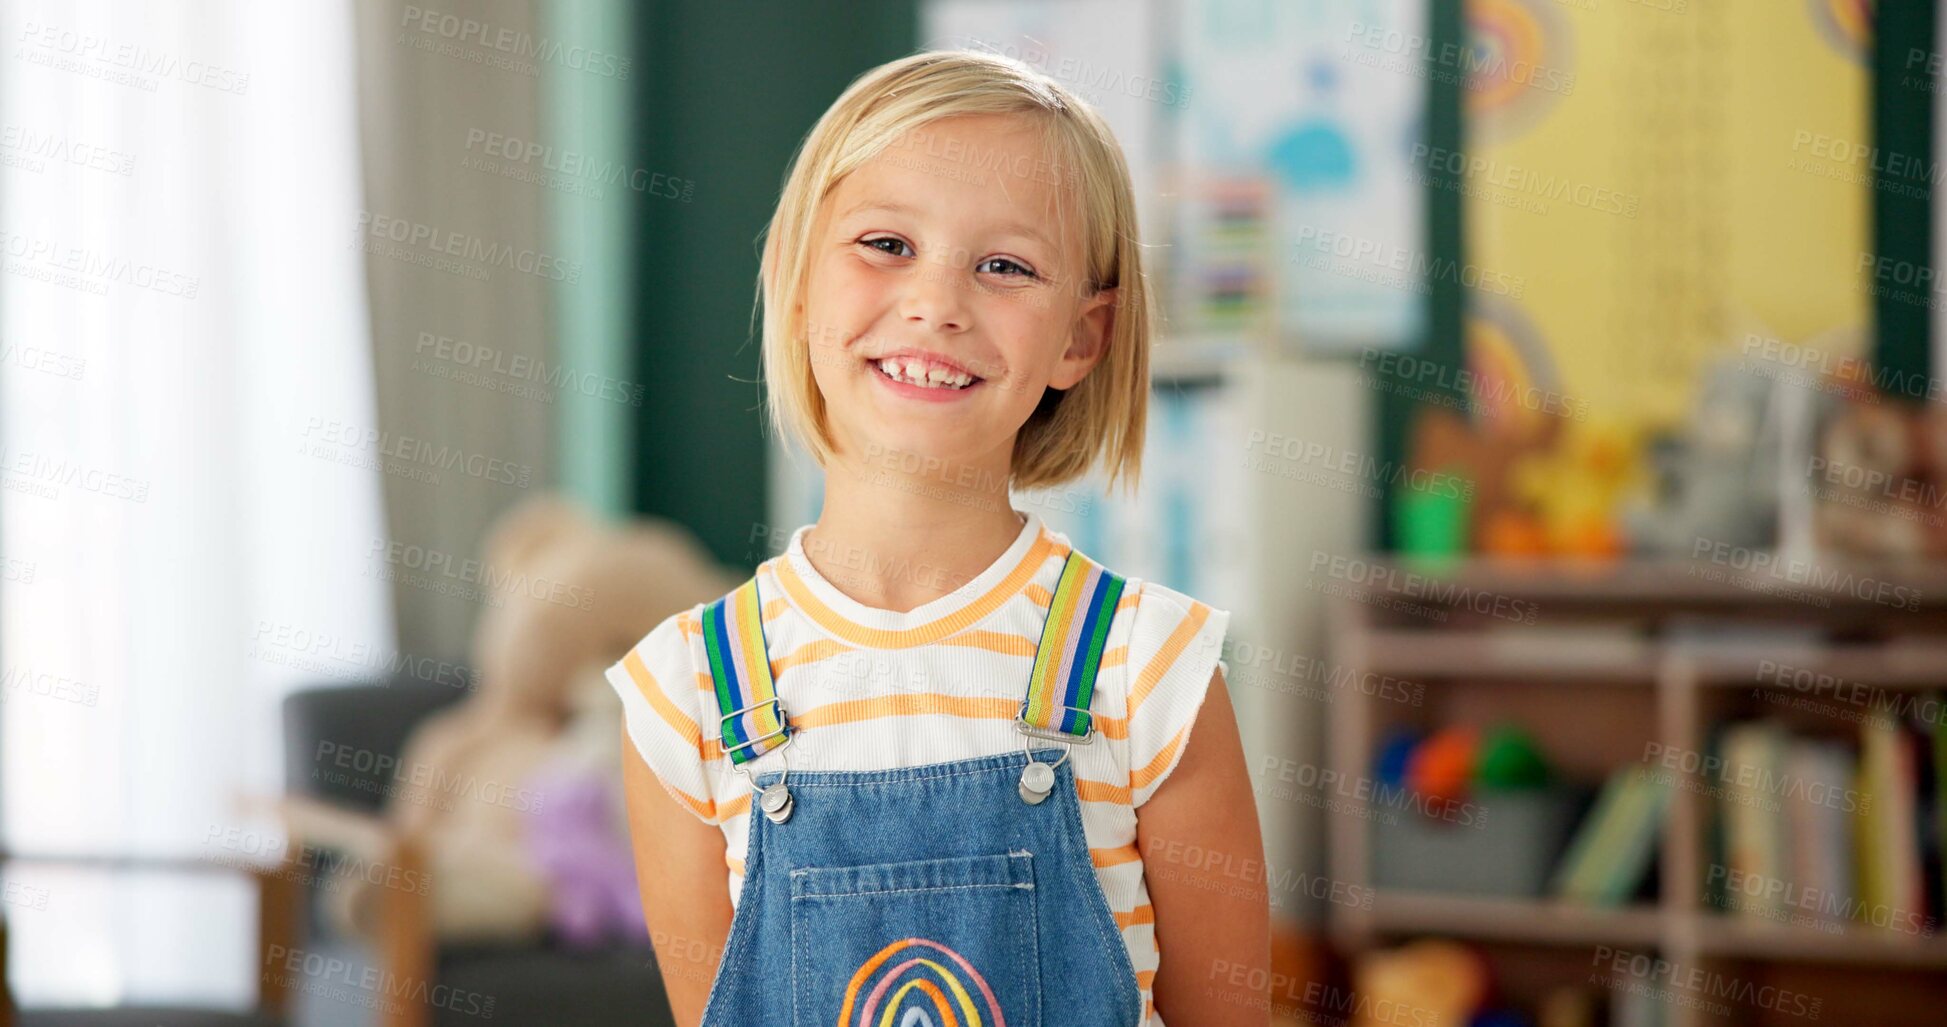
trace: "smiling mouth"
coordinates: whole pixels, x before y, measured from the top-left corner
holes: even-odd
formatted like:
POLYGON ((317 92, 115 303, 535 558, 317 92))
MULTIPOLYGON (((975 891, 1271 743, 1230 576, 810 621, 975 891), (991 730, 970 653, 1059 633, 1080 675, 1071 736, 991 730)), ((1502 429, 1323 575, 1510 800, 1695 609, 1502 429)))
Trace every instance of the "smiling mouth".
POLYGON ((965 372, 936 367, 929 368, 920 360, 905 360, 893 357, 867 361, 878 374, 893 381, 918 387, 955 391, 969 389, 985 379, 965 372))

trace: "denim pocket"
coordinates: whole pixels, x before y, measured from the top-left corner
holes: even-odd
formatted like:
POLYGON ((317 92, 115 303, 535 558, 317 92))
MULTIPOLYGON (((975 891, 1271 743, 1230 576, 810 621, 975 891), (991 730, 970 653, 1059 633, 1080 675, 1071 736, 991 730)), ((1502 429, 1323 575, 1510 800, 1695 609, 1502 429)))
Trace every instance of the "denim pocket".
POLYGON ((795 1027, 875 1027, 887 1021, 895 1027, 944 1027, 948 1024, 1025 1027, 1039 1025, 1041 996, 1033 856, 1024 850, 1009 853, 836 867, 803 867, 790 871, 793 1011, 795 1027))

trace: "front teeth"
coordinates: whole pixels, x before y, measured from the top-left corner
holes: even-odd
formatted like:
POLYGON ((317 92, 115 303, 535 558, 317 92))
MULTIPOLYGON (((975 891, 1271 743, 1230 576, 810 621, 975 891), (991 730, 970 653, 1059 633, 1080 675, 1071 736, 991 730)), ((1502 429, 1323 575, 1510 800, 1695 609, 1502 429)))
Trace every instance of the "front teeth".
POLYGON ((875 361, 876 366, 889 377, 905 383, 932 388, 965 388, 974 381, 974 377, 963 372, 951 371, 938 367, 927 369, 921 361, 902 362, 894 357, 875 361))

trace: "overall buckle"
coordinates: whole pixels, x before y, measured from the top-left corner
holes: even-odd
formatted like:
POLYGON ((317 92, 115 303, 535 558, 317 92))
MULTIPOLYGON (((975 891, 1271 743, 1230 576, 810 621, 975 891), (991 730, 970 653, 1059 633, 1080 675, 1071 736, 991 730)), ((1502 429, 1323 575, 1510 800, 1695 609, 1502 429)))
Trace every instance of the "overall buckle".
MULTIPOLYGON (((768 704, 775 704, 780 728, 738 745, 724 747, 726 755, 783 735, 783 741, 773 748, 764 750, 764 754, 775 751, 781 752, 788 748, 795 737, 789 732, 787 712, 780 699, 774 697, 731 712, 720 718, 719 739, 729 719, 768 704)), ((788 761, 785 761, 780 780, 758 790, 757 804, 768 819, 775 823, 782 823, 792 814, 793 802, 788 787, 788 761)), ((755 780, 744 765, 733 758, 730 764, 755 788, 755 780)))

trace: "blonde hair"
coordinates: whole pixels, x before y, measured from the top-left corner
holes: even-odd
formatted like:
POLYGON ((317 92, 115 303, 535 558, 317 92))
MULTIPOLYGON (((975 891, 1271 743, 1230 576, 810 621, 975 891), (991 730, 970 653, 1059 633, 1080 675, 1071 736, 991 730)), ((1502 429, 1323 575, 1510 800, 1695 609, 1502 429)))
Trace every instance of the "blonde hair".
POLYGON ((1021 61, 988 52, 921 51, 870 70, 854 81, 815 124, 793 156, 776 211, 765 229, 765 253, 757 297, 763 304, 762 364, 768 386, 768 419, 781 436, 794 435, 823 467, 834 451, 822 397, 813 376, 802 306, 809 275, 810 239, 820 204, 837 181, 907 134, 936 120, 961 115, 1017 115, 1037 120, 1044 128, 1043 143, 1055 156, 1054 170, 1081 192, 1083 275, 1068 275, 1066 285, 1081 283, 1084 297, 1106 288, 1117 289, 1114 320, 1099 361, 1081 381, 1067 390, 1048 389, 1017 435, 1010 465, 1009 486, 1026 490, 1068 483, 1088 473, 1098 459, 1132 493, 1139 478, 1150 380, 1148 358, 1154 306, 1142 265, 1133 189, 1122 153, 1105 121, 1090 105, 1021 61))

